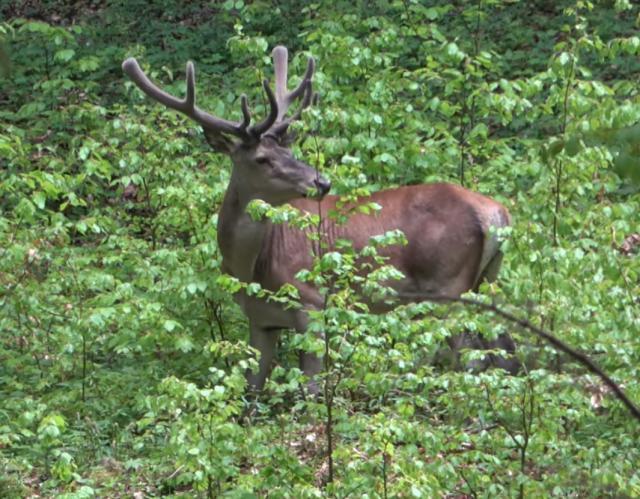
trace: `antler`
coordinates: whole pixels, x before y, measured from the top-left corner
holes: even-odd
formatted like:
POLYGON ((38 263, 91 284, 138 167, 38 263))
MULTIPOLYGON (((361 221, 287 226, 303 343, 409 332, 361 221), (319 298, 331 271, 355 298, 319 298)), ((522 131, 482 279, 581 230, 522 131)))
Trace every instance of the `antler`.
POLYGON ((300 118, 302 111, 310 105, 315 95, 312 90, 312 81, 315 68, 315 60, 311 57, 309 57, 306 70, 301 82, 293 91, 287 91, 288 68, 288 52, 285 46, 278 46, 273 49, 272 55, 274 63, 275 81, 275 95, 278 107, 278 111, 277 118, 273 125, 268 131, 269 134, 277 136, 285 133, 289 125, 294 121, 300 118), (287 110, 294 101, 302 95, 302 100, 299 108, 290 118, 285 118, 287 110))
POLYGON ((195 105, 195 72, 193 62, 188 62, 186 66, 186 95, 184 99, 179 99, 165 92, 151 81, 142 70, 135 58, 129 58, 124 61, 122 66, 123 70, 143 92, 153 99, 168 107, 184 114, 198 123, 207 131, 218 134, 223 133, 229 134, 239 137, 243 140, 250 140, 257 139, 270 128, 276 122, 278 115, 278 103, 274 94, 269 85, 267 80, 263 80, 263 87, 267 95, 270 105, 270 111, 268 115, 262 122, 250 127, 251 115, 246 95, 241 95, 241 108, 244 119, 240 122, 234 122, 219 118, 203 111, 195 105))
POLYGON ((312 89, 312 80, 315 67, 315 60, 309 57, 306 71, 300 84, 292 91, 287 91, 287 49, 282 46, 276 46, 272 53, 275 71, 275 95, 267 80, 263 80, 262 85, 268 97, 270 108, 268 116, 261 122, 250 127, 251 115, 246 95, 241 95, 241 108, 244 119, 240 122, 230 121, 216 117, 198 108, 195 103, 195 70, 192 61, 186 64, 186 96, 182 100, 169 94, 152 82, 142 70, 135 58, 128 58, 122 63, 123 70, 145 94, 169 108, 181 112, 201 125, 205 131, 215 134, 228 134, 236 136, 245 141, 255 140, 266 134, 279 137, 285 134, 288 127, 292 122, 300 118, 302 111, 310 105, 314 96, 312 89), (285 118, 288 107, 301 96, 302 100, 299 108, 290 118, 285 118))

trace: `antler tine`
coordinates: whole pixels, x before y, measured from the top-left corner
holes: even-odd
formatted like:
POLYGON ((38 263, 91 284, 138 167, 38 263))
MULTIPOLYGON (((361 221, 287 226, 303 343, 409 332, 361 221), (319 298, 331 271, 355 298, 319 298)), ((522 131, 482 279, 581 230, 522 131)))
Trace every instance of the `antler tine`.
POLYGON ((263 86, 268 98, 270 106, 270 111, 268 116, 261 122, 249 128, 248 133, 255 137, 259 137, 269 129, 277 120, 279 106, 275 95, 269 84, 269 81, 265 79, 263 82, 263 86))
POLYGON ((297 88, 290 92, 288 97, 293 101, 304 91, 304 85, 305 81, 309 81, 311 84, 315 70, 315 60, 312 56, 308 58, 307 67, 305 73, 300 83, 297 88))
POLYGON ((275 83, 275 93, 279 108, 278 117, 277 122, 283 121, 288 109, 293 102, 304 93, 307 86, 312 80, 315 67, 315 60, 309 57, 306 70, 301 82, 295 89, 290 92, 287 91, 288 68, 288 52, 285 46, 277 46, 272 50, 272 55, 274 63, 275 83))
POLYGON ((288 105, 286 105, 287 95, 288 63, 288 52, 286 47, 282 46, 276 46, 272 52, 272 56, 274 63, 275 85, 275 93, 279 106, 278 121, 281 121, 286 113, 288 105))
POLYGON ((291 116, 274 125, 269 132, 271 135, 277 136, 284 133, 292 123, 300 118, 303 110, 309 107, 313 102, 317 102, 318 93, 313 93, 310 79, 306 80, 301 91, 304 92, 303 98, 300 106, 296 112, 291 116))
POLYGON ((122 65, 123 70, 145 94, 169 108, 181 112, 201 125, 205 130, 220 133, 228 133, 243 138, 247 138, 250 115, 246 101, 246 97, 242 100, 243 121, 238 123, 218 118, 198 108, 195 104, 195 71, 193 63, 189 61, 186 66, 186 79, 187 91, 184 99, 179 99, 166 92, 152 82, 141 69, 135 58, 127 58, 122 65))
POLYGON ((247 129, 250 123, 251 119, 251 115, 248 103, 247 95, 243 94, 241 96, 241 108, 243 115, 243 121, 242 125, 243 129, 247 129))

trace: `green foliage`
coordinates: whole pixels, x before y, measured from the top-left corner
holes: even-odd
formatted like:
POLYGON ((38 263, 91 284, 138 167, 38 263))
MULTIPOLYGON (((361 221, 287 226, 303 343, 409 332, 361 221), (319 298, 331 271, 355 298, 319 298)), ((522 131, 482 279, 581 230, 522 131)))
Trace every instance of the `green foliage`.
MULTIPOLYGON (((369 298, 393 300, 387 285, 400 276, 377 256, 380 246, 404 242, 396 231, 376 237, 358 253, 345 241, 333 252, 320 248, 315 265, 297 277, 321 288, 326 297, 325 309, 313 313, 307 334, 284 334, 279 359, 264 394, 252 403, 246 401, 244 371, 255 368, 255 354, 246 344, 246 321, 230 296, 238 290, 296 307, 299 293, 292 285, 274 293, 222 274, 216 238, 217 212, 229 178, 228 161, 210 152, 195 125, 149 101, 120 73, 120 62, 134 55, 169 92, 183 93, 183 62, 194 59, 199 73, 199 105, 231 120, 240 116, 238 95, 247 91, 257 115, 265 109, 258 82, 270 74, 269 49, 280 42, 292 49, 291 74, 302 74, 308 53, 317 58, 321 107, 306 112, 295 153, 322 168, 345 200, 333 219, 347 220, 349 201, 379 189, 410 183, 452 181, 493 196, 509 207, 515 222, 504 243, 505 258, 499 282, 481 286, 483 298, 509 305, 590 355, 639 402, 640 354, 640 260, 634 236, 640 233, 640 136, 638 6, 629 2, 419 2, 415 1, 305 2, 169 2, 0 3, 0 220, 0 496, 84 497, 194 495, 239 497, 402 496, 523 496, 636 497, 640 495, 638 426, 592 376, 544 345, 490 315, 424 303, 396 307, 381 315, 369 315, 369 298), (492 338, 507 331, 515 336, 528 370, 515 378, 497 370, 480 373, 452 371, 440 366, 447 339, 467 329, 492 338), (295 348, 327 354, 321 399, 302 399, 303 376, 295 367, 295 348), (326 443, 328 414, 332 417, 332 468, 330 477, 326 443)), ((256 202, 251 215, 300 226, 318 240, 318 218, 256 202)), ((364 204, 358 211, 375 213, 380 207, 364 204)), ((470 350, 465 360, 483 355, 470 350)))

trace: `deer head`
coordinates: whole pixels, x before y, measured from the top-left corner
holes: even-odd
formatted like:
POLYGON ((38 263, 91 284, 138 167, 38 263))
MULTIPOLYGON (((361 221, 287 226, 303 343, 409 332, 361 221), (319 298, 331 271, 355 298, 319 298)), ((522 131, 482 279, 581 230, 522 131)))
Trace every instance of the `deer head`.
POLYGON ((123 70, 143 92, 153 99, 168 107, 184 114, 202 126, 208 143, 218 152, 229 154, 235 167, 232 177, 250 199, 258 198, 273 204, 281 204, 297 198, 311 196, 322 198, 330 189, 330 183, 309 165, 295 158, 288 147, 295 137, 287 130, 292 122, 300 118, 302 111, 310 106, 315 97, 312 88, 312 80, 315 67, 315 60, 309 57, 306 71, 299 85, 291 91, 287 91, 287 48, 278 45, 273 51, 275 79, 275 93, 265 79, 262 85, 268 99, 270 109, 268 114, 261 122, 251 125, 252 118, 247 97, 243 94, 240 100, 243 119, 239 122, 229 121, 212 115, 198 108, 195 101, 195 72, 193 62, 188 62, 186 66, 186 95, 184 99, 177 98, 165 92, 148 78, 133 57, 124 61, 123 70), (301 101, 298 110, 287 118, 287 110, 297 99, 301 101))

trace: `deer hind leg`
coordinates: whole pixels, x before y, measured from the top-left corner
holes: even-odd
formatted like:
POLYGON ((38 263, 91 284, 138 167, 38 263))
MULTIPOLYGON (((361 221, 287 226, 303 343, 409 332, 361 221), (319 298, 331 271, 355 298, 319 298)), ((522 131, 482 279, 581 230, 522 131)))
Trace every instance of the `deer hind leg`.
MULTIPOLYGON (((321 373, 323 369, 323 357, 313 353, 303 351, 299 351, 299 367, 308 379, 306 387, 309 394, 313 396, 318 395, 320 391, 320 385, 316 375, 321 373)), ((295 329, 298 333, 305 334, 309 323, 309 317, 306 312, 298 315, 295 329)), ((321 333, 320 337, 324 337, 321 333)))
MULTIPOLYGON (((447 343, 450 349, 443 348, 436 353, 436 364, 442 365, 454 370, 473 370, 473 366, 461 364, 461 349, 482 349, 482 345, 480 341, 480 336, 466 331, 447 337, 447 343)), ((470 289, 473 285, 475 276, 471 275, 467 272, 459 275, 455 278, 448 280, 446 284, 441 287, 438 293, 448 297, 457 297, 470 289)))
POLYGON ((316 375, 322 372, 323 362, 323 358, 315 354, 301 351, 299 354, 300 368, 309 380, 307 384, 307 390, 310 395, 317 395, 320 391, 320 386, 316 377, 316 375))
MULTIPOLYGON (((447 339, 450 350, 448 354, 438 353, 438 361, 447 365, 456 370, 463 369, 467 371, 478 372, 484 371, 492 367, 502 368, 512 374, 516 374, 520 368, 519 361, 511 356, 515 351, 515 344, 509 334, 505 333, 500 335, 495 340, 487 340, 480 334, 464 331, 447 339), (507 356, 491 353, 487 354, 481 359, 471 361, 464 364, 461 361, 461 353, 463 349, 472 350, 502 350, 506 352, 507 356)), ((495 281, 502 261, 502 255, 501 251, 496 251, 493 256, 479 273, 479 277, 473 285, 473 278, 469 279, 469 276, 462 276, 449 282, 447 288, 442 291, 447 296, 457 296, 472 288, 477 291, 480 283, 484 280, 491 282, 495 281)))
POLYGON ((485 281, 490 283, 495 281, 497 277, 502 261, 503 257, 502 251, 497 251, 485 267, 485 268, 481 270, 480 276, 474 288, 476 292, 481 282, 485 281))
POLYGON ((271 365, 275 355, 279 331, 275 329, 260 327, 254 324, 250 324, 250 346, 256 349, 260 352, 260 357, 258 362, 259 366, 257 374, 250 370, 246 372, 247 381, 250 388, 254 390, 261 390, 264 386, 266 380, 270 371, 271 365))
MULTIPOLYGON (((512 374, 517 374, 520 368, 520 362, 512 356, 514 355, 516 344, 508 333, 504 333, 500 335, 494 340, 487 340, 478 335, 472 335, 469 333, 464 333, 465 337, 461 343, 467 342, 471 344, 458 345, 462 347, 489 350, 502 350, 508 353, 507 357, 495 354, 489 354, 480 361, 474 361, 472 366, 467 366, 474 370, 485 370, 491 367, 496 367, 501 368, 512 374)), ((477 290, 481 282, 494 282, 497 278, 503 256, 502 251, 497 251, 490 261, 481 272, 480 277, 474 289, 477 290)))

